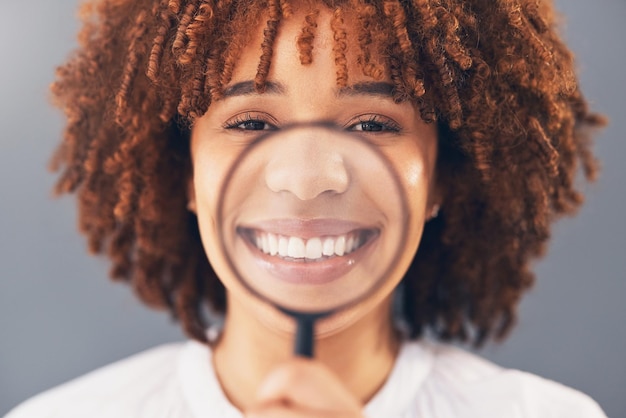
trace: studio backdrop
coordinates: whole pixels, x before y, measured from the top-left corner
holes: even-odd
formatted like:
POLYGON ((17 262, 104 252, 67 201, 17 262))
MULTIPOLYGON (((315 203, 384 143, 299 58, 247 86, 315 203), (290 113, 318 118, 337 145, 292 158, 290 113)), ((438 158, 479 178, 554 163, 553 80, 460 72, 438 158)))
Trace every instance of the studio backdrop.
MULTIPOLYGON (((107 261, 87 256, 85 240, 78 234, 74 198, 50 198, 55 177, 46 171, 47 161, 61 137, 63 121, 60 113, 49 105, 47 87, 53 79, 54 67, 64 61, 76 45, 75 36, 79 26, 76 18, 77 0, 33 0, 26 2, 0 0, 0 416, 28 397, 118 359, 162 343, 181 340, 185 337, 165 313, 153 312, 141 306, 126 286, 112 284, 107 277, 107 261)), ((504 345, 489 345, 481 354, 502 365, 526 370, 579 389, 595 398, 610 417, 626 417, 626 222, 623 217, 626 212, 626 112, 626 0, 558 0, 557 5, 563 15, 563 35, 576 53, 582 88, 594 109, 610 117, 610 124, 597 139, 595 149, 603 167, 599 182, 585 187, 587 201, 577 217, 558 222, 546 259, 536 264, 537 284, 521 304, 520 322, 504 345)))

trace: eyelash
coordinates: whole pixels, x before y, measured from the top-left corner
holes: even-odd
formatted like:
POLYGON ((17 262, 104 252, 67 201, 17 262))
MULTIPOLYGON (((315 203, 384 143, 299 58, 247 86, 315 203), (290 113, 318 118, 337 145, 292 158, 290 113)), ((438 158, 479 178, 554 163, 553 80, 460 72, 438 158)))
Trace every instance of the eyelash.
MULTIPOLYGON (((228 121, 223 125, 223 129, 231 130, 235 130, 243 132, 250 132, 266 130, 272 130, 277 129, 275 121, 269 123, 266 119, 272 119, 265 115, 255 114, 248 112, 236 116, 228 121), (240 126, 247 123, 258 123, 267 126, 269 125, 269 129, 245 129, 240 126)), ((351 121, 343 127, 350 129, 355 127, 360 124, 373 124, 382 130, 368 130, 361 127, 360 132, 367 132, 371 134, 392 133, 397 133, 401 131, 401 127, 393 120, 384 116, 374 114, 370 115, 360 115, 356 117, 356 122, 351 121)))
POLYGON ((383 129, 380 131, 370 131, 361 129, 361 131, 375 134, 378 133, 398 133, 401 131, 401 127, 396 122, 389 118, 379 115, 374 114, 370 115, 361 115, 356 118, 359 122, 349 124, 348 127, 351 128, 357 125, 362 124, 370 124, 377 125, 383 129))
POLYGON ((229 120, 223 125, 223 129, 231 130, 244 131, 250 131, 271 130, 276 129, 274 124, 273 126, 267 119, 271 119, 267 116, 264 116, 248 112, 243 114, 238 115, 233 118, 229 120), (262 123, 266 125, 272 125, 272 128, 268 129, 244 129, 239 126, 247 123, 262 123))

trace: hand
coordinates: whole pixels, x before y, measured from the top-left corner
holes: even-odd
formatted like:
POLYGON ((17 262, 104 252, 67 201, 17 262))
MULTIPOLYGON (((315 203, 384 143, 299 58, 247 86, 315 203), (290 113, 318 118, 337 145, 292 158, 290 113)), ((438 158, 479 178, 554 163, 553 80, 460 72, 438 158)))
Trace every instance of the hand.
POLYGON ((344 386, 333 373, 322 364, 313 360, 296 358, 274 369, 261 385, 257 395, 257 405, 245 413, 245 418, 363 418, 361 404, 344 386))

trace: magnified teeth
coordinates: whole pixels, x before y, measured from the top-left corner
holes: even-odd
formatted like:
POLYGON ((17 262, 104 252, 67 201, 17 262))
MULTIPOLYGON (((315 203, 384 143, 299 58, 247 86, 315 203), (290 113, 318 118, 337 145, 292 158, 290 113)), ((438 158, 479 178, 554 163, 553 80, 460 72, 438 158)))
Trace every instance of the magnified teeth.
POLYGON ((276 255, 278 252, 278 240, 275 234, 268 234, 268 239, 269 253, 272 255, 276 255))
POLYGON ((341 236, 336 239, 335 244, 335 254, 339 256, 340 256, 344 255, 346 247, 346 241, 345 236, 341 236))
POLYGON ((306 259, 316 259, 321 258, 322 254, 322 244, 320 238, 312 238, 307 241, 306 246, 306 259))
POLYGON ((286 257, 288 254, 288 250, 289 240, 287 237, 281 236, 279 237, 278 246, 278 252, 281 257, 286 257))
POLYGON ((257 248, 264 253, 273 256, 287 257, 294 259, 319 260, 325 258, 336 256, 344 256, 358 249, 367 241, 367 236, 372 232, 364 231, 357 231, 342 235, 336 236, 313 237, 306 240, 299 237, 292 237, 252 230, 248 230, 248 235, 257 248))
POLYGON ((305 258, 305 245, 304 241, 300 238, 296 237, 290 237, 289 239, 287 256, 294 258, 305 258))
POLYGON ((330 256, 334 255, 334 242, 333 238, 327 237, 329 238, 324 239, 322 251, 323 256, 330 256))
POLYGON ((354 236, 349 236, 346 241, 346 252, 348 253, 353 251, 355 246, 356 240, 355 242, 354 236))
POLYGON ((269 253, 269 247, 268 236, 264 234, 262 237, 262 249, 264 253, 269 253))

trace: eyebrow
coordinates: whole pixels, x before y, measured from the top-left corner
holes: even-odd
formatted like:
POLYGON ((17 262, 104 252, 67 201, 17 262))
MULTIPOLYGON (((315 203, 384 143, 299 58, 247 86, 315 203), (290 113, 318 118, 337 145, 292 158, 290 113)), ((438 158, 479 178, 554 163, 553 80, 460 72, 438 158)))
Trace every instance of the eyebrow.
MULTIPOLYGON (((348 86, 342 87, 338 90, 337 95, 339 97, 364 96, 393 97, 394 85, 387 82, 361 82, 348 86)), ((240 82, 226 88, 223 93, 223 98, 228 98, 238 96, 244 96, 257 94, 261 94, 255 88, 255 83, 251 80, 240 82)), ((283 84, 278 82, 266 81, 264 93, 275 94, 283 94, 287 91, 283 84)))
MULTIPOLYGON (((255 84, 253 80, 246 81, 240 82, 226 88, 223 93, 223 98, 228 98, 236 96, 244 96, 258 94, 260 93, 255 89, 255 84)), ((266 81, 265 84, 265 91, 262 93, 279 94, 284 94, 286 89, 281 83, 266 81)))
POLYGON ((357 96, 364 95, 366 96, 393 97, 394 85, 387 82, 361 82, 352 85, 340 88, 338 92, 338 97, 347 96, 357 96))

